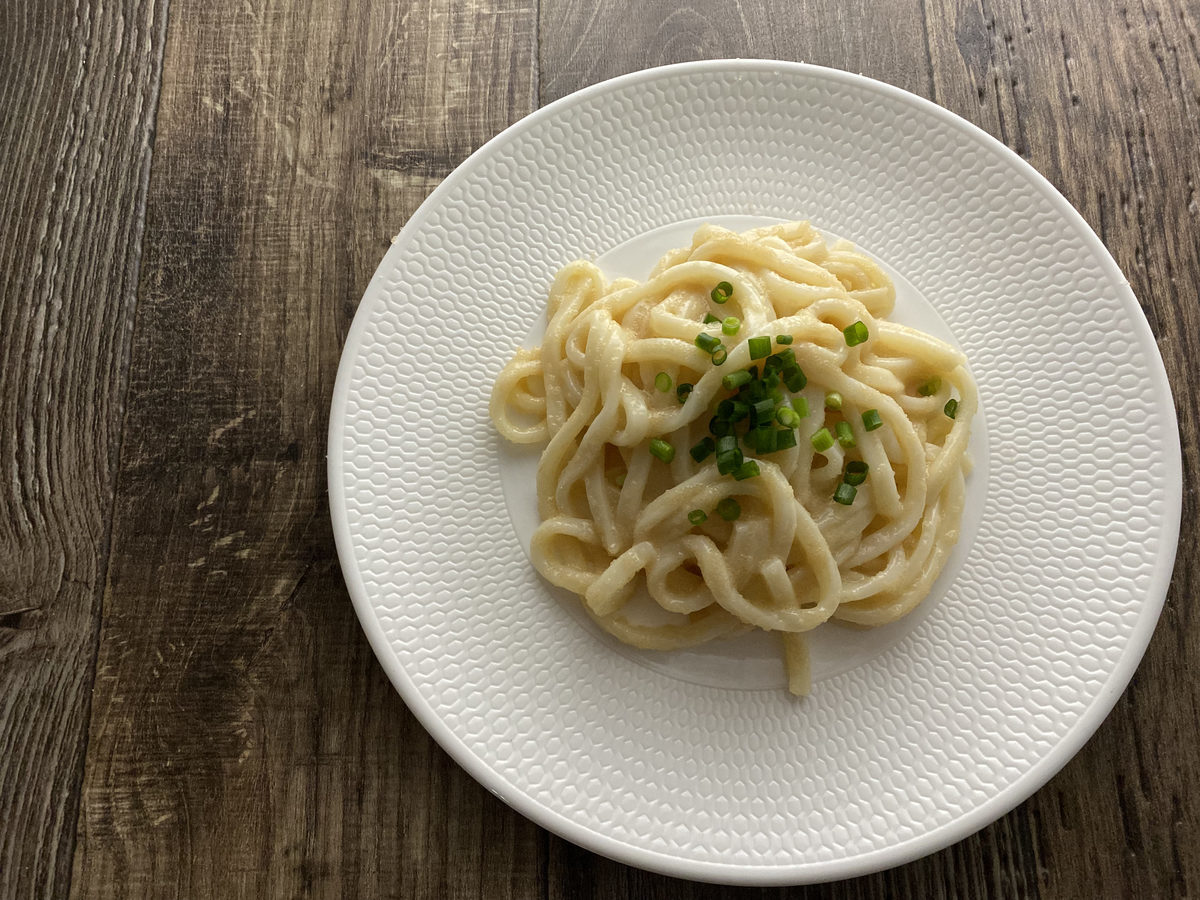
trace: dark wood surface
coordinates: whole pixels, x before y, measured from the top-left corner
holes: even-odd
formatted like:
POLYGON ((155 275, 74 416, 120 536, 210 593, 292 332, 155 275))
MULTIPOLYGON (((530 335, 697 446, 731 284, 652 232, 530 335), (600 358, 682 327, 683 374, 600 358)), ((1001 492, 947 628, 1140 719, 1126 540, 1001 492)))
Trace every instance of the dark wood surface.
POLYGON ((1200 6, 1183 0, 1085 4, 1023 0, 706 0, 702 2, 553 0, 7 0, 0 12, 0 898, 245 898, 1186 897, 1200 892, 1200 784, 1197 492, 1200 310, 1200 6), (1139 296, 1164 355, 1179 411, 1185 463, 1183 535, 1168 605, 1139 672, 1097 735, 1055 779, 1012 813, 952 848, 890 872, 822 887, 742 892, 647 874, 595 856, 537 828, 484 791, 438 749, 391 690, 355 622, 335 560, 324 483, 324 434, 337 357, 362 290, 393 234, 440 179, 487 138, 542 104, 606 77, 661 63, 722 56, 793 58, 861 72, 933 99, 1004 140, 1050 178, 1105 240, 1139 296))

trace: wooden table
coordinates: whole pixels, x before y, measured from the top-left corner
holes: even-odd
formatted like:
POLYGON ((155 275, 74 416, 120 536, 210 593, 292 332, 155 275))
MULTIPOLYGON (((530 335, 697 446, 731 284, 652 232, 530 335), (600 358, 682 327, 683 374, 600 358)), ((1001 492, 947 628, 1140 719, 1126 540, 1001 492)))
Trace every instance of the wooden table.
POLYGON ((592 2, 579 0, 5 0, 0 22, 0 899, 30 898, 887 897, 1179 897, 1200 892, 1200 794, 1197 494, 1200 302, 1200 7, 1188 0, 1076 3, 1029 0, 731 0, 592 2), (804 60, 864 73, 933 99, 997 136, 1048 176, 1103 237, 1138 294, 1165 357, 1181 419, 1185 465, 1183 535, 1171 593, 1156 635, 1129 691, 1081 754, 1027 803, 975 836, 931 857, 877 876, 804 890, 739 892, 651 875, 596 857, 530 824, 479 787, 434 744, 391 689, 357 625, 334 556, 325 486, 324 441, 335 366, 360 294, 392 235, 440 180, 485 140, 542 104, 606 77, 660 63, 726 55, 804 60))

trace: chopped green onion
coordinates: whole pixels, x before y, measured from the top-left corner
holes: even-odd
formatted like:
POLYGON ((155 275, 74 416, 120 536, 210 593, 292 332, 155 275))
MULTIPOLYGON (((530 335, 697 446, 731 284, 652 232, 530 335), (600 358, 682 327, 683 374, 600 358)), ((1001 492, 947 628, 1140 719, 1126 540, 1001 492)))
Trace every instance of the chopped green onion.
POLYGON ((781 406, 776 412, 776 420, 779 424, 789 428, 795 428, 799 423, 800 417, 794 409, 789 406, 781 406))
POLYGON ((680 404, 685 403, 690 393, 694 390, 694 386, 690 383, 680 383, 676 388, 676 392, 677 398, 680 404))
POLYGON ((764 455, 772 453, 777 450, 777 436, 780 432, 768 426, 763 426, 755 429, 755 440, 757 452, 764 455))
POLYGON ((793 348, 789 347, 781 351, 776 352, 773 356, 780 361, 779 363, 785 371, 798 367, 793 348))
POLYGON ((748 340, 749 353, 752 360, 765 358, 771 354, 771 339, 768 337, 755 337, 748 340))
POLYGON ((868 340, 869 335, 867 327, 861 320, 854 323, 843 330, 846 344, 851 347, 861 344, 868 340))
POLYGON ((715 446, 713 439, 710 437, 705 437, 690 449, 690 454, 697 463, 701 462, 714 452, 715 446))
POLYGON ((779 371, 783 369, 783 361, 776 355, 772 355, 765 360, 764 367, 764 377, 776 371, 779 371))
POLYGON ((776 451, 788 449, 797 446, 796 432, 789 427, 784 429, 778 430, 774 433, 774 442, 776 451))
POLYGON ((775 401, 769 398, 755 402, 752 406, 752 411, 756 423, 760 424, 771 421, 774 415, 775 401))
POLYGON ((715 416, 709 420, 708 429, 716 438, 733 433, 733 425, 731 421, 719 419, 715 416))
POLYGON ((840 421, 835 426, 838 441, 843 447, 850 448, 856 446, 856 441, 852 429, 848 422, 840 421))
POLYGON ((839 392, 832 391, 825 394, 825 408, 832 410, 841 410, 843 403, 843 399, 839 392))
POLYGON ((731 421, 734 409, 734 401, 731 399, 725 399, 718 404, 716 413, 716 417, 722 420, 731 421))
POLYGON ((853 485, 860 485, 865 481, 869 468, 868 464, 863 461, 852 461, 847 463, 843 479, 846 484, 853 485))
POLYGON ((736 435, 732 434, 718 437, 715 444, 715 449, 718 456, 729 451, 738 449, 738 439, 736 435))
POLYGON ((787 345, 792 344, 794 339, 792 335, 788 334, 779 334, 775 339, 777 344, 782 345, 787 345))
POLYGON ((785 384, 789 391, 794 393, 803 389, 807 384, 807 379, 805 374, 801 369, 797 368, 794 372, 785 375, 785 384))
POLYGON ((650 453, 658 459, 666 463, 670 463, 674 459, 675 453, 675 449, 669 442, 656 438, 650 441, 649 448, 650 453))
POLYGON ((740 504, 733 497, 726 497, 719 502, 716 507, 716 511, 725 521, 734 521, 740 516, 741 512, 740 504))
POLYGON ((951 398, 953 399, 948 400, 944 407, 944 414, 950 418, 955 420, 958 406, 958 400, 951 398))
POLYGON ((721 324, 721 319, 715 316, 710 313, 706 313, 703 320, 703 324, 721 324))
POLYGON ((941 389, 942 383, 941 378, 936 376, 919 386, 918 393, 922 396, 930 396, 935 394, 941 389))
POLYGON ((839 484, 833 497, 834 501, 840 504, 848 506, 853 503, 858 489, 853 485, 844 482, 839 484))
POLYGON ((692 525, 698 526, 704 523, 707 519, 707 515, 702 509, 694 509, 687 514, 687 518, 692 525))
POLYGON ((797 414, 799 418, 803 418, 807 417, 809 412, 808 405, 806 398, 802 396, 794 397, 791 401, 791 406, 797 414))
POLYGON ((744 458, 743 454, 740 449, 735 448, 717 455, 717 460, 718 472, 722 475, 732 474, 742 465, 744 458))
POLYGON ((625 482, 627 476, 627 472, 621 472, 615 477, 614 481, 617 487, 622 487, 625 482))
POLYGON ((707 353, 712 354, 718 346, 722 346, 719 338, 706 332, 702 332, 697 335, 694 342, 697 347, 707 353))
POLYGON ((722 330, 724 335, 729 336, 733 336, 737 334, 740 328, 740 320, 736 317, 729 316, 722 321, 722 330))
POLYGON ((877 409, 871 409, 862 413, 862 420, 864 428, 867 432, 873 431, 882 426, 883 422, 877 409))
POLYGON ((740 481, 760 475, 759 465, 753 460, 747 460, 732 474, 736 481, 740 481))
POLYGON ((727 349, 719 343, 712 353, 712 361, 713 365, 718 366, 722 365, 726 362, 728 355, 727 349))
POLYGON ((713 301, 718 304, 724 304, 731 298, 734 289, 730 282, 722 281, 711 291, 710 296, 713 301))
POLYGON ((827 427, 823 427, 813 434, 810 440, 813 449, 818 452, 823 452, 831 448, 834 443, 834 438, 827 427))
POLYGON ((733 411, 729 421, 735 422, 740 421, 748 416, 751 408, 750 405, 739 400, 733 400, 733 411))
POLYGON ((734 390, 750 382, 753 378, 750 372, 745 370, 735 372, 731 372, 722 378, 722 383, 726 390, 734 390))
POLYGON ((660 391, 664 393, 670 391, 673 385, 673 380, 666 372, 660 372, 656 374, 654 381, 655 387, 660 391))

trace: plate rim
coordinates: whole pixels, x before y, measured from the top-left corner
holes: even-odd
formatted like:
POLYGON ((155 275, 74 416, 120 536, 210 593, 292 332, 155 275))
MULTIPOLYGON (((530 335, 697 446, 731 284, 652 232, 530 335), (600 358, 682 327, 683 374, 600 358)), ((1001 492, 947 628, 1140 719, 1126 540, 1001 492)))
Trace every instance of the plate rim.
POLYGON ((911 105, 944 121, 1014 165, 1076 230, 1095 256, 1133 322, 1134 338, 1149 362, 1147 376, 1170 405, 1164 476, 1183 477, 1177 408, 1162 356, 1142 307, 1107 247, 1075 207, 1031 164, 992 135, 945 107, 898 87, 870 77, 808 63, 755 58, 727 58, 668 64, 619 75, 567 94, 512 123, 469 155, 419 205, 394 239, 365 288, 342 349, 331 402, 327 446, 329 509, 339 563, 358 621, 391 684, 426 731, 471 777, 518 813, 568 841, 616 861, 669 876, 733 885, 772 886, 817 883, 879 872, 942 850, 991 824, 1029 798, 1073 758, 1107 718, 1141 662, 1164 606, 1177 553, 1182 507, 1181 494, 1168 497, 1157 564, 1128 643, 1103 688, 1062 739, 1011 784, 968 813, 897 844, 838 860, 779 864, 724 863, 689 859, 629 844, 571 820, 515 788, 452 732, 414 685, 390 645, 358 570, 346 511, 342 439, 352 373, 372 309, 404 235, 419 230, 430 213, 479 160, 499 144, 574 105, 600 94, 670 76, 724 72, 785 73, 841 83, 879 93, 892 102, 911 105))

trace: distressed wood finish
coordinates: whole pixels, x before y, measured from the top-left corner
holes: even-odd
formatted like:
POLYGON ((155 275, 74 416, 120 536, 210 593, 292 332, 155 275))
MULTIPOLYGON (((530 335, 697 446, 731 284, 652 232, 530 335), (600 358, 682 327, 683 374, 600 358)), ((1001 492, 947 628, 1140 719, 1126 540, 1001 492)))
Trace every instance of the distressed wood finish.
POLYGON ((161 63, 164 10, 156 0, 119 0, 99 6, 38 0, 0 4, 0 898, 65 897, 70 878, 103 587, 142 229, 141 221, 161 63))
POLYGON ((1017 0, 720 0, 627 2, 571 0, 214 0, 74 0, 0 3, 0 398, 0 898, 574 898, 1174 897, 1200 893, 1197 709, 1197 496, 1200 306, 1200 11, 1183 0, 1078 5, 1017 0), (479 787, 436 747, 389 686, 355 622, 335 560, 324 487, 325 420, 340 348, 363 286, 395 231, 442 178, 481 142, 538 105, 610 76, 662 63, 725 56, 794 58, 864 73, 934 99, 1005 141, 1051 179, 1107 242, 1145 308, 1172 377, 1185 451, 1184 528, 1169 604, 1139 673, 1104 726, 1073 762, 1027 803, 963 843, 893 871, 828 886, 738 891, 655 876, 600 858, 536 828, 479 787))

